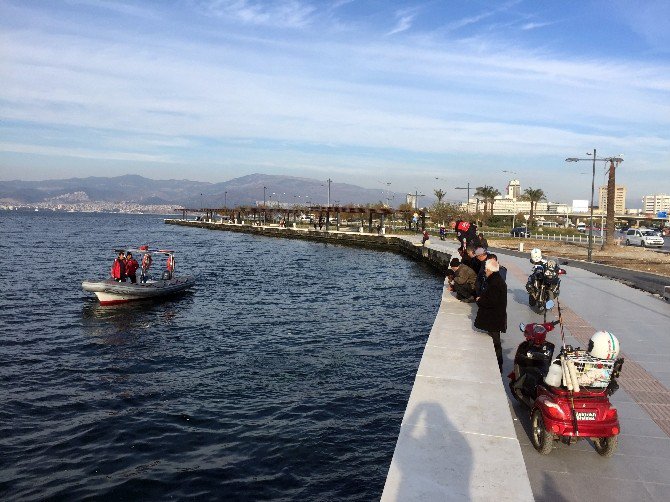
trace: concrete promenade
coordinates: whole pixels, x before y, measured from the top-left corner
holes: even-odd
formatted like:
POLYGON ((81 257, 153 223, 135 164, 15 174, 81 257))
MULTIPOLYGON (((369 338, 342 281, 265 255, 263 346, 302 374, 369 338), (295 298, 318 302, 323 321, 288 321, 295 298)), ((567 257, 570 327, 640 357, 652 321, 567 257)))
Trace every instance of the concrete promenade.
MULTIPOLYGON (((670 304, 658 297, 574 266, 566 265, 567 275, 563 276, 560 299, 565 321, 567 343, 584 347, 592 333, 600 329, 611 331, 619 338, 625 361, 620 381, 621 389, 610 399, 618 409, 622 431, 619 440, 619 450, 611 459, 600 457, 589 442, 584 440, 569 446, 558 442, 549 456, 539 455, 531 445, 528 410, 515 402, 505 385, 515 422, 516 436, 519 440, 535 499, 550 501, 670 501, 670 366, 670 304)), ((525 284, 530 268, 529 258, 506 255, 497 251, 500 262, 508 268, 508 332, 503 335, 504 375, 511 371, 515 351, 522 338, 518 324, 542 319, 528 307, 525 284)), ((430 247, 453 253, 455 242, 432 240, 430 247)), ((550 334, 550 340, 560 344, 560 335, 556 331, 550 334)))
POLYGON ((530 501, 533 496, 490 337, 471 328, 477 305, 460 302, 445 287, 440 307, 425 347, 405 413, 381 501, 434 501, 463 500, 530 501))

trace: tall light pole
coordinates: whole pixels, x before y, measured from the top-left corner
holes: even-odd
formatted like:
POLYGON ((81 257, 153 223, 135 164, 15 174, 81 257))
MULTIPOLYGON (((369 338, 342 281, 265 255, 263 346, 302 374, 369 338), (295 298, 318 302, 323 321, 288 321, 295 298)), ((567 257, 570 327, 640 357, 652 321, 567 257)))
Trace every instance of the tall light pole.
POLYGON ((330 207, 331 193, 331 185, 332 181, 330 178, 327 180, 328 186, 328 198, 327 207, 330 207))
POLYGON ((263 223, 264 225, 267 223, 266 219, 267 219, 266 200, 266 194, 267 188, 265 185, 263 188, 264 192, 263 201, 263 223))
POLYGON ((466 187, 455 187, 455 189, 462 190, 467 190, 466 210, 469 214, 469 205, 470 193, 471 187, 469 182, 468 182, 466 187))
POLYGON ((224 194, 224 208, 227 208, 227 191, 225 191, 224 194))
MULTIPOLYGON (((619 157, 597 158, 597 152, 595 147, 592 155, 590 152, 585 155, 592 156, 591 158, 577 158, 575 157, 564 159, 568 162, 592 161, 592 175, 591 198, 590 223, 589 229, 587 259, 590 263, 592 260, 593 238, 593 224, 594 202, 595 172, 596 161, 608 161, 613 163, 614 161, 619 162, 623 160, 619 157)), ((608 228, 608 233, 613 233, 613 229, 611 230, 608 228)), ((608 206, 608 214, 610 209, 608 206)), ((609 228, 609 220, 608 222, 608 226, 609 228)))

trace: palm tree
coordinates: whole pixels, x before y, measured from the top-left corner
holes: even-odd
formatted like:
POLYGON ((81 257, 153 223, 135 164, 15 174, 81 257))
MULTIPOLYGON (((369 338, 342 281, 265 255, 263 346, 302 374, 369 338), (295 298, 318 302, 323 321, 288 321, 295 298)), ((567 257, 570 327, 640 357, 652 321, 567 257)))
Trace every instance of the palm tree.
POLYGON ((486 216, 486 211, 490 203, 490 213, 493 217, 493 206, 495 201, 495 197, 501 195, 499 190, 491 186, 486 185, 484 186, 476 188, 475 197, 481 198, 484 202, 484 216, 486 216))
POLYGON ((438 203, 441 203, 446 194, 442 189, 436 189, 435 188, 434 193, 438 200, 438 203))
POLYGON ((529 201, 530 203, 530 213, 528 225, 532 225, 533 221, 534 210, 538 201, 546 200, 546 196, 542 189, 534 189, 530 187, 525 189, 523 194, 521 195, 520 200, 529 201))

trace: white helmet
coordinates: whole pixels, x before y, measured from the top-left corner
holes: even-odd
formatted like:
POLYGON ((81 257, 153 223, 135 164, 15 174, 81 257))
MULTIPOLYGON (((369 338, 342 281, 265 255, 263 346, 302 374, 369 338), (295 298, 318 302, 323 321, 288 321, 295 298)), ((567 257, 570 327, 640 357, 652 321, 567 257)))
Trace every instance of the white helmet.
POLYGON ((530 261, 534 263, 538 263, 542 261, 542 254, 540 249, 538 248, 533 248, 530 252, 530 261))
POLYGON ((619 353, 620 348, 618 339, 611 333, 606 331, 597 331, 590 339, 588 347, 588 351, 593 357, 610 360, 616 359, 619 353))

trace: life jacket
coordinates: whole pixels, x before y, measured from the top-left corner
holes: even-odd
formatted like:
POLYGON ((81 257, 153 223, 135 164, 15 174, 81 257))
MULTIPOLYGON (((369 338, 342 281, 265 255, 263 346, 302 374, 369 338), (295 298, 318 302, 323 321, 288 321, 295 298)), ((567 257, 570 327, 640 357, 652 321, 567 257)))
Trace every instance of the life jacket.
POLYGON ((150 267, 152 263, 152 258, 150 254, 145 254, 142 259, 142 269, 143 271, 147 271, 150 267))

